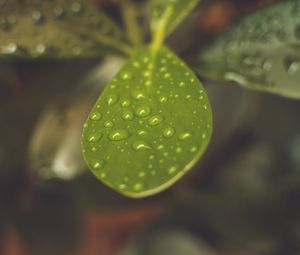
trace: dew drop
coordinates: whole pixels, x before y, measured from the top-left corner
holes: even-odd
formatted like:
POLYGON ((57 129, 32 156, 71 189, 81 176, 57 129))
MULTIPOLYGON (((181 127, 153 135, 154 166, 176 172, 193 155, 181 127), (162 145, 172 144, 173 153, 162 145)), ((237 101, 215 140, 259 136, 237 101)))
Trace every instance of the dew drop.
POLYGON ((181 133, 178 138, 180 139, 178 140, 185 140, 191 138, 192 136, 190 133, 186 132, 182 133, 181 133))
POLYGON ((123 120, 132 121, 134 118, 134 113, 128 110, 126 110, 122 112, 121 116, 123 120))
POLYGON ((193 97, 191 96, 193 95, 189 94, 187 96, 186 94, 186 99, 189 100, 193 97))
POLYGON ((45 54, 45 53, 47 49, 46 45, 41 43, 42 44, 38 44, 35 49, 38 54, 40 55, 45 54))
POLYGON ((103 168, 103 167, 105 163, 105 161, 101 160, 92 160, 91 163, 91 165, 94 170, 98 170, 102 168, 103 168))
POLYGON ((172 127, 168 127, 163 130, 163 135, 165 138, 169 138, 173 136, 175 133, 175 129, 172 127))
POLYGON ((171 74, 169 73, 165 73, 164 76, 165 79, 167 79, 171 77, 171 74))
POLYGON ((90 116, 90 119, 94 121, 98 121, 102 119, 102 114, 99 112, 92 112, 90 116))
POLYGON ((162 145, 158 145, 157 148, 157 150, 163 150, 164 149, 164 145, 160 144, 162 145))
POLYGON ((176 153, 181 153, 182 152, 182 148, 181 147, 177 147, 175 150, 176 153))
POLYGON ((110 133, 108 137, 111 141, 119 141, 124 140, 129 137, 129 133, 125 130, 121 129, 117 130, 115 130, 110 133))
POLYGON ((149 119, 148 124, 151 126, 156 126, 160 124, 163 120, 163 117, 160 115, 155 115, 153 116, 149 119))
POLYGON ((43 14, 39 11, 37 10, 33 12, 32 15, 31 15, 34 22, 35 23, 37 24, 42 22, 43 20, 43 14))
POLYGON ((150 115, 151 113, 151 107, 146 105, 145 105, 138 107, 135 112, 135 114, 139 117, 146 117, 150 115))
POLYGON ((88 137, 88 142, 93 143, 98 142, 102 137, 103 136, 102 133, 101 133, 97 132, 99 133, 94 133, 88 137))
POLYGON ((121 76, 123 80, 131 80, 132 78, 132 74, 129 72, 124 72, 124 74, 123 72, 121 76))
POLYGON ((173 166, 168 169, 168 174, 172 175, 173 174, 177 171, 177 167, 175 166, 173 166))
POLYGON ((120 184, 119 187, 120 190, 122 190, 126 189, 126 184, 120 184))
POLYGON ((164 96, 161 96, 159 99, 160 102, 163 103, 167 102, 168 98, 164 96))
POLYGON ((107 121, 104 123, 104 127, 109 128, 115 127, 114 126, 114 125, 112 121, 107 121))
POLYGON ((146 99, 146 95, 142 92, 137 90, 133 90, 131 94, 133 98, 137 100, 142 101, 146 99))
POLYGON ((136 191, 141 191, 144 187, 145 186, 141 183, 136 183, 135 185, 134 183, 133 190, 136 191))
POLYGON ((113 94, 109 96, 108 96, 107 100, 107 104, 110 106, 111 106, 117 103, 119 99, 117 95, 113 94))
POLYGON ((190 152, 194 153, 195 152, 199 149, 198 148, 197 146, 193 146, 190 150, 190 152))
POLYGON ((107 173, 101 173, 100 176, 101 179, 105 179, 107 175, 105 174, 107 173))
POLYGON ((156 171, 154 170, 149 173, 153 176, 157 175, 156 174, 156 171))
POLYGON ((131 105, 131 103, 129 99, 125 99, 127 100, 122 101, 121 105, 123 106, 121 107, 127 107, 131 105))
POLYGON ((144 178, 146 175, 146 173, 142 171, 143 172, 139 172, 139 174, 138 174, 140 178, 144 178))
POLYGON ((138 130, 137 133, 137 135, 142 136, 146 135, 149 133, 145 130, 138 130))
POLYGON ((54 8, 53 12, 56 18, 61 18, 63 16, 64 12, 63 8, 62 8, 58 6, 54 8))
POLYGON ((152 148, 145 142, 143 141, 137 141, 135 142, 134 142, 132 146, 135 151, 142 151, 147 150, 152 148))
POLYGON ((17 52, 19 47, 18 46, 18 45, 14 43, 10 43, 6 46, 2 47, 1 51, 2 51, 3 54, 13 54, 17 52))
POLYGON ((79 14, 82 10, 83 9, 82 5, 78 2, 73 2, 71 6, 71 10, 76 14, 79 14))

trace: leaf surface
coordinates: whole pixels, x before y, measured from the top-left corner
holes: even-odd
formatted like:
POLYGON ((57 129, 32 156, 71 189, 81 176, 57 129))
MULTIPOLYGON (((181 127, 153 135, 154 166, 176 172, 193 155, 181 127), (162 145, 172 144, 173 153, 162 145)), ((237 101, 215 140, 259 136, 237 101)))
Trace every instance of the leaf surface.
POLYGON ((113 53, 128 52, 129 54, 130 48, 126 43, 125 37, 114 22, 100 10, 87 1, 57 0, 46 1, 38 0, 4 0, 0 2, 0 58, 8 57, 35 58, 39 57, 56 58, 85 57, 101 56, 113 53))
POLYGON ((245 18, 239 23, 233 26, 219 37, 213 45, 208 49, 204 51, 198 59, 195 67, 200 74, 212 79, 232 81, 247 88, 265 91, 296 99, 300 99, 300 18, 300 0, 290 0, 281 2, 258 11, 245 18))
POLYGON ((153 34, 155 34, 163 27, 163 37, 167 37, 182 21, 193 9, 197 4, 200 1, 198 0, 154 0, 152 1, 151 24, 151 29, 153 34))
POLYGON ((155 194, 169 187, 189 170, 202 155, 210 139, 212 128, 212 115, 207 96, 202 85, 190 69, 175 55, 167 48, 162 47, 155 54, 151 47, 146 47, 136 54, 123 68, 106 88, 94 106, 84 126, 82 141, 83 155, 89 167, 96 176, 107 185, 121 193, 130 197, 143 197, 155 194))

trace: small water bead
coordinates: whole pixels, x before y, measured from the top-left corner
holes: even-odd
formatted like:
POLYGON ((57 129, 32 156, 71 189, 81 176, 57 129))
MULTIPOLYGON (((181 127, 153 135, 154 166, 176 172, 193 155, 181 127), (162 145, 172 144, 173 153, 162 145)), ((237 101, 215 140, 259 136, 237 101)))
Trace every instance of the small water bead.
POLYGON ((82 10, 83 9, 82 5, 78 2, 73 2, 71 6, 71 10, 76 14, 79 14, 82 10))
POLYGON ((54 8, 53 12, 56 18, 61 18, 62 17, 64 13, 64 9, 58 6, 54 8))
POLYGON ((102 114, 99 112, 92 112, 90 116, 90 119, 94 121, 98 121, 102 119, 102 114))
POLYGON ((127 107, 131 105, 131 101, 127 99, 127 100, 122 101, 121 106, 123 107, 127 107))
POLYGON ((140 63, 136 61, 135 62, 134 60, 133 65, 135 68, 139 68, 140 67, 140 63))
POLYGON ((45 53, 47 49, 46 45, 41 43, 42 44, 38 44, 35 49, 38 54, 41 55, 45 53))
POLYGON ((161 96, 159 99, 160 102, 163 103, 167 102, 168 100, 168 98, 164 96, 161 96))
POLYGON ((129 72, 125 72, 121 74, 122 79, 125 80, 131 80, 132 78, 132 74, 129 72))
POLYGON ((145 64, 149 62, 149 58, 148 57, 144 57, 143 60, 143 61, 145 64))
POLYGON ((150 155, 149 158, 150 160, 154 160, 155 158, 155 156, 154 155, 150 155))
POLYGON ((103 167, 105 163, 105 161, 101 160, 92 160, 91 163, 91 165, 94 170, 98 170, 102 168, 103 168, 103 167))
POLYGON ((169 175, 176 173, 176 172, 178 168, 175 166, 173 166, 169 168, 167 172, 169 173, 167 174, 171 174, 169 175))
POLYGON ((133 186, 133 190, 136 191, 141 191, 144 187, 145 186, 141 183, 137 183, 133 186))
POLYGON ((189 133, 187 132, 183 132, 185 133, 182 133, 178 136, 179 140, 185 140, 190 138, 193 136, 189 133))
POLYGON ((109 128, 110 128, 114 127, 114 123, 111 121, 107 121, 104 123, 104 127, 109 128))
POLYGON ((88 126, 88 124, 86 123, 84 123, 83 127, 85 130, 88 126))
POLYGON ((105 179, 107 175, 105 174, 107 173, 101 173, 100 176, 101 179, 105 179))
POLYGON ((201 135, 202 139, 206 139, 207 135, 208 134, 204 133, 201 135))
POLYGON ((207 110, 208 108, 208 106, 207 105, 203 105, 204 110, 207 110))
POLYGON ((127 185, 126 187, 126 184, 120 184, 119 187, 120 190, 122 190, 126 189, 127 185))
POLYGON ((94 152, 98 151, 97 147, 92 147, 91 151, 92 149, 92 152, 94 152))
POLYGON ((142 136, 144 136, 148 134, 149 133, 145 130, 138 130, 137 133, 137 135, 142 136))
POLYGON ((156 174, 156 171, 154 170, 149 173, 153 176, 157 175, 156 174))
POLYGON ((181 153, 182 152, 182 148, 181 147, 177 147, 175 150, 176 153, 181 153))
POLYGON ((138 174, 140 178, 144 178, 146 175, 146 173, 142 171, 143 172, 139 172, 139 174, 138 174))
POLYGON ((117 103, 119 99, 119 97, 117 95, 113 94, 109 96, 108 96, 107 100, 107 104, 110 106, 111 106, 117 103))
POLYGON ((16 44, 14 43, 10 43, 6 46, 2 47, 3 48, 1 50, 3 54, 13 54, 17 52, 19 48, 20 47, 16 44))
POLYGON ((135 114, 139 117, 146 117, 150 115, 152 110, 150 106, 146 105, 145 105, 138 107, 135 112, 135 114))
POLYGON ((97 142, 102 138, 103 134, 98 132, 99 133, 94 133, 88 137, 88 142, 93 143, 97 142))
POLYGON ((161 144, 157 146, 157 150, 163 150, 164 149, 164 145, 161 144))
POLYGON ((190 150, 190 152, 194 153, 195 152, 199 149, 198 148, 197 146, 193 146, 190 150))
POLYGON ((142 101, 146 99, 146 96, 142 91, 134 90, 131 94, 133 98, 137 100, 142 101))
POLYGON ((166 67, 162 67, 158 70, 161 72, 166 72, 167 70, 167 68, 166 67))
POLYGON ((149 80, 148 79, 145 83, 145 86, 149 86, 147 87, 151 86, 152 82, 149 80))
POLYGON ((142 141, 137 141, 135 142, 134 142, 132 146, 135 151, 142 151, 151 149, 151 148, 146 142, 142 141))
POLYGON ((164 129, 163 132, 163 136, 166 138, 171 138, 175 133, 175 129, 172 127, 168 127, 164 129))
POLYGON ((121 115, 121 116, 123 120, 132 121, 134 118, 134 113, 128 110, 124 111, 123 111, 121 115))
POLYGON ((125 130, 121 129, 117 130, 115 130, 110 133, 108 137, 111 141, 119 141, 127 139, 129 137, 129 133, 125 130))
POLYGON ((147 78, 150 76, 150 72, 149 71, 145 71, 143 74, 144 77, 147 78))
POLYGON ((193 95, 189 94, 187 96, 186 94, 186 99, 189 100, 193 97, 191 96, 193 95))
POLYGON ((171 74, 170 73, 166 73, 165 75, 164 73, 164 78, 167 79, 171 77, 171 74))
POLYGON ((148 124, 151 126, 156 126, 162 123, 163 121, 163 117, 160 115, 156 115, 152 116, 148 121, 148 124))
POLYGON ((38 10, 35 11, 31 14, 33 15, 31 15, 34 22, 35 23, 37 24, 42 22, 43 20, 43 14, 38 10))

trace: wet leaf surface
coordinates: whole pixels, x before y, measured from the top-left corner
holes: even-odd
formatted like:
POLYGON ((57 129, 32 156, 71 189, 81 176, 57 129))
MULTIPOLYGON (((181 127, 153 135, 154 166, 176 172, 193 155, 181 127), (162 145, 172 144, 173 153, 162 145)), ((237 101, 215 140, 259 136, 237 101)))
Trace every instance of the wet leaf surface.
POLYGON ((50 1, 32 0, 34 1, 12 0, 2 0, 0 3, 0 58, 10 57, 33 58, 41 57, 54 58, 86 57, 100 56, 123 51, 121 52, 130 53, 130 48, 126 43, 125 37, 118 27, 105 13, 86 1, 60 0, 50 1))
POLYGON ((221 80, 233 81, 238 84, 245 87, 278 94, 288 97, 300 99, 300 87, 299 83, 300 75, 300 56, 299 52, 300 40, 300 0, 291 0, 289 1, 284 1, 261 10, 247 17, 224 33, 216 41, 208 50, 204 50, 197 62, 196 67, 199 73, 210 78, 221 80))
POLYGON ((187 66, 167 48, 161 48, 154 56, 151 48, 147 47, 135 56, 120 72, 108 86, 100 97, 90 114, 88 119, 85 123, 82 140, 84 156, 89 166, 97 177, 109 186, 130 197, 142 197, 154 194, 170 186, 190 169, 203 153, 211 136, 212 124, 210 106, 205 92, 201 84, 187 66))

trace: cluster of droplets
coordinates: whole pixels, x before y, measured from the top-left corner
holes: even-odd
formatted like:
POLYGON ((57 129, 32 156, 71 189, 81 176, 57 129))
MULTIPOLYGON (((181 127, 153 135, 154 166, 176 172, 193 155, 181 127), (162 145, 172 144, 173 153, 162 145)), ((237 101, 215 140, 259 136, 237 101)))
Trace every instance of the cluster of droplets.
POLYGON ((182 80, 176 81, 171 72, 173 66, 179 65, 182 69, 185 66, 169 53, 163 58, 159 59, 160 65, 155 71, 148 55, 131 61, 131 71, 122 71, 112 82, 90 115, 89 127, 90 135, 85 138, 94 155, 99 155, 100 151, 93 149, 108 142, 114 146, 124 160, 124 166, 134 168, 121 180, 110 180, 109 175, 109 162, 114 159, 104 154, 101 161, 92 160, 91 168, 95 170, 99 177, 113 183, 119 190, 139 192, 149 188, 149 180, 144 178, 160 176, 165 179, 169 179, 175 176, 184 168, 184 164, 196 155, 201 145, 201 139, 207 140, 206 131, 199 135, 195 135, 195 131, 188 131, 183 129, 191 129, 189 126, 203 130, 199 113, 208 110, 208 105, 201 103, 203 109, 193 110, 194 120, 184 128, 176 125, 177 120, 173 120, 165 115, 162 107, 172 103, 178 98, 180 93, 183 94, 183 99, 187 101, 190 105, 194 105, 191 100, 197 100, 203 102, 206 98, 203 90, 199 87, 195 92, 185 93, 185 89, 189 86, 196 86, 196 77, 190 72, 186 71, 182 80), (138 172, 132 164, 137 163, 135 157, 140 158, 146 165, 138 172), (171 84, 169 94, 165 94, 163 86, 156 83, 162 78, 166 84, 171 84), (135 74, 134 69, 144 70, 140 76, 135 74), (126 88, 127 92, 119 93, 119 87, 126 88), (150 93, 153 85, 155 93, 150 93), (93 131, 101 129, 101 134, 93 131), (172 88, 179 91, 175 94, 172 88), (99 143, 105 137, 105 142, 99 143))
POLYGON ((64 54, 78 56, 86 54, 91 54, 98 51, 96 49, 99 44, 94 42, 94 38, 89 39, 92 33, 84 35, 79 32, 94 29, 96 33, 102 32, 105 35, 118 39, 122 38, 122 33, 110 22, 108 18, 85 2, 81 1, 67 1, 67 3, 62 3, 58 1, 2 1, 0 9, 0 29, 5 33, 0 44, 0 54, 11 56, 21 55, 22 56, 31 56, 36 57, 57 55, 64 54), (74 33, 71 35, 61 33, 59 28, 58 28, 60 40, 54 42, 52 38, 43 38, 48 41, 38 41, 42 30, 53 29, 55 26, 60 27, 63 23, 67 25, 76 22, 83 28, 81 29, 74 28, 74 33), (20 39, 12 42, 11 38, 18 38, 20 34, 20 30, 25 30, 37 34, 36 44, 34 44, 35 38, 28 43, 20 39), (32 27, 26 27, 30 26, 30 22, 22 22, 25 18, 29 18, 32 23, 32 27), (60 43, 65 40, 67 43, 60 43), (24 24, 28 24, 24 29, 24 24), (80 39, 81 35, 85 38, 80 39), (69 44, 74 41, 73 45, 69 44), (70 45, 66 48, 66 44, 70 45), (62 22, 58 24, 55 22, 62 22))

